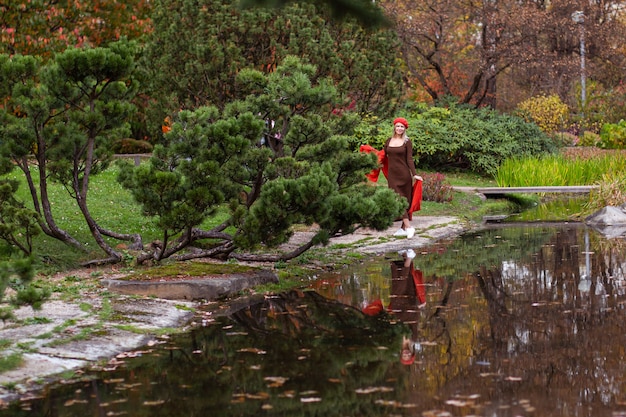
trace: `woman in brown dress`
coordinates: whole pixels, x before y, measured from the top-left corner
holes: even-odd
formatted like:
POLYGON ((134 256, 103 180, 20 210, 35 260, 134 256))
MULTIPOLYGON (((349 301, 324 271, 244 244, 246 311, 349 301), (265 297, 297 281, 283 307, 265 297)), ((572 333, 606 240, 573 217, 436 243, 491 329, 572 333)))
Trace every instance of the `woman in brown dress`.
POLYGON ((412 200, 413 180, 423 180, 417 175, 413 158, 412 144, 406 133, 408 126, 407 120, 403 118, 396 118, 393 123, 394 125, 394 132, 392 137, 385 142, 384 149, 388 162, 388 171, 387 178, 389 187, 407 199, 407 209, 402 216, 402 223, 401 228, 393 235, 403 237, 412 238, 416 230, 410 225, 409 214, 409 208, 412 200))

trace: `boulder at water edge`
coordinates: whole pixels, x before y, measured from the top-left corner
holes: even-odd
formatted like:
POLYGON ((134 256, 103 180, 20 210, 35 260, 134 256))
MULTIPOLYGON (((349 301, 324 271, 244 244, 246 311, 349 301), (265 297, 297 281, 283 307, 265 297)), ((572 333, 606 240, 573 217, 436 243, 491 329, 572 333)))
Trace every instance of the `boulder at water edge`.
POLYGON ((596 230, 608 238, 614 238, 626 236, 626 205, 619 206, 621 207, 608 206, 585 218, 586 223, 592 226, 596 230))
POLYGON ((624 206, 617 207, 613 206, 607 206, 586 218, 586 223, 590 224, 601 225, 626 225, 626 214, 623 209, 624 206))

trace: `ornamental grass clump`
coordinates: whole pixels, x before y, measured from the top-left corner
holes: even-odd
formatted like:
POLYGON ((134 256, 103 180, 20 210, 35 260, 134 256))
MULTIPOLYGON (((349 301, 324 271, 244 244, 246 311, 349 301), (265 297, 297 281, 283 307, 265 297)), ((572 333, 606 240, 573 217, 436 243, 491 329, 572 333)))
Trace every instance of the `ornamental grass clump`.
POLYGON ((500 166, 496 175, 496 181, 500 187, 525 186, 560 186, 593 185, 603 181, 604 175, 625 172, 626 166, 626 160, 618 154, 604 154, 597 157, 581 158, 574 158, 562 155, 552 155, 539 158, 520 158, 508 159, 500 166))
POLYGON ((589 197, 589 201, 585 204, 584 208, 586 212, 590 213, 607 206, 619 206, 626 203, 626 176, 622 173, 613 173, 605 175, 599 183, 599 188, 592 190, 589 197))

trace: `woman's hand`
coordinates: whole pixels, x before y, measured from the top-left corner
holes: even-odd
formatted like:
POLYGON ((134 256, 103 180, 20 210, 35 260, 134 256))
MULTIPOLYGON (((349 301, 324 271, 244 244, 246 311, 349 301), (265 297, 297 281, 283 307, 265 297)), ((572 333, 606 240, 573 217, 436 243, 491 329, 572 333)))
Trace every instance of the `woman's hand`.
POLYGON ((420 176, 418 175, 413 176, 414 179, 418 181, 423 181, 423 178, 420 176))

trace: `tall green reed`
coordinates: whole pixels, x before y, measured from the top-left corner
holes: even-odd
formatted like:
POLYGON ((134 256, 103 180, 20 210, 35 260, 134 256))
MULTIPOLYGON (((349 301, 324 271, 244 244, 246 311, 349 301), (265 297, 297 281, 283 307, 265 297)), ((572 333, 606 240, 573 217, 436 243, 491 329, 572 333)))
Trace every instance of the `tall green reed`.
POLYGON ((499 167, 496 176, 497 185, 502 187, 527 186, 557 186, 590 185, 598 184, 604 181, 606 177, 617 178, 626 175, 626 158, 619 154, 613 155, 608 154, 592 158, 584 159, 569 158, 562 155, 552 155, 541 157, 508 159, 499 167))

